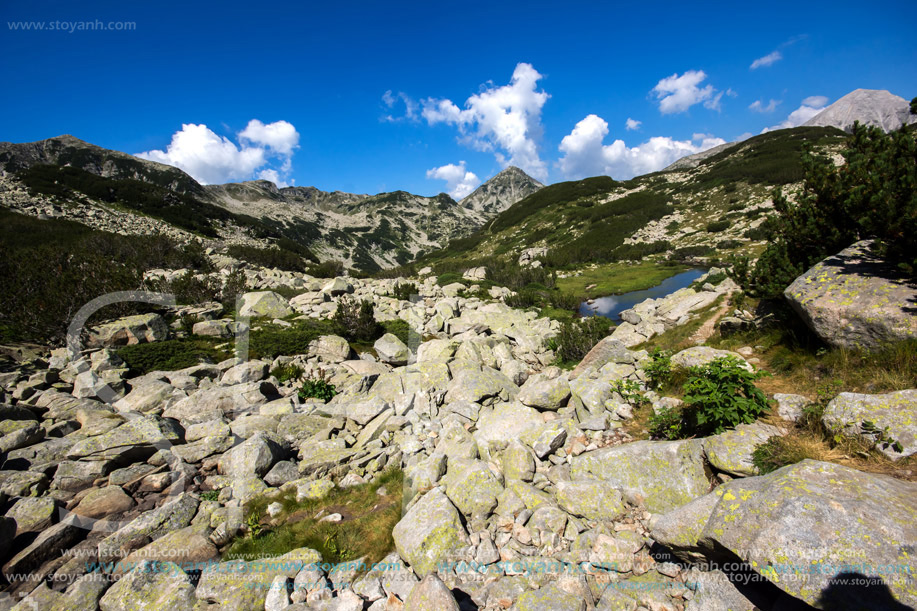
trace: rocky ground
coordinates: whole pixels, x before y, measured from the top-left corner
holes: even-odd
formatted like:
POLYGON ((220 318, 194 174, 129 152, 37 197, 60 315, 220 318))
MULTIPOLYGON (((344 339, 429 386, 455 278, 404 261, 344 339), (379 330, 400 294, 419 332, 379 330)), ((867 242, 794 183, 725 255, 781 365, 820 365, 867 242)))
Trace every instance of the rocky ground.
MULTIPOLYGON (((0 498, 6 517, 0 519, 8 608, 29 609, 397 610, 402 609, 697 610, 775 608, 895 608, 890 601, 917 606, 912 560, 917 533, 917 485, 810 459, 761 477, 750 462, 754 446, 783 431, 758 422, 713 437, 675 441, 634 441, 623 429, 639 408, 618 382, 644 383, 647 352, 632 347, 681 323, 733 288, 727 281, 638 305, 572 372, 556 368, 550 347, 559 324, 501 303, 506 289, 492 288, 490 300, 463 297, 462 285, 438 286, 433 278, 417 279, 417 301, 392 299, 395 280, 318 279, 271 270, 247 269, 249 283, 260 290, 246 295, 239 313, 251 326, 274 319, 285 325, 294 317, 330 318, 344 296, 373 300, 378 320, 401 318, 414 330, 408 342, 387 334, 359 356, 342 337, 324 335, 303 354, 266 361, 237 359, 133 377, 113 350, 118 344, 158 341, 175 332, 156 314, 132 317, 93 329, 86 349, 74 354, 61 349, 3 374, 0 498), (393 530, 394 550, 373 571, 334 571, 314 549, 291 549, 282 557, 221 561, 221 551, 248 530, 244 504, 261 499, 273 501, 294 491, 298 499, 320 498, 334 490, 372 481, 392 467, 404 470, 404 514, 393 530), (339 391, 330 401, 300 399, 292 382, 281 383, 271 372, 289 364, 327 380, 339 391), (833 579, 849 564, 851 572, 882 580, 883 586, 867 589, 833 579), (269 289, 294 286, 302 292, 289 301, 269 289)), ((892 432, 908 444, 902 455, 913 453, 915 390, 888 396, 841 396, 825 411, 831 427, 847 426, 849 414, 898 413, 892 432)), ((219 308, 201 305, 193 333, 231 338, 248 327, 213 317, 219 308)), ((699 346, 676 354, 672 361, 686 366, 711 361, 723 352, 699 346)), ((781 395, 779 413, 788 420, 799 416, 800 398, 781 395)), ((653 411, 676 401, 647 392, 653 411)), ((267 506, 270 515, 281 512, 280 502, 267 506)))

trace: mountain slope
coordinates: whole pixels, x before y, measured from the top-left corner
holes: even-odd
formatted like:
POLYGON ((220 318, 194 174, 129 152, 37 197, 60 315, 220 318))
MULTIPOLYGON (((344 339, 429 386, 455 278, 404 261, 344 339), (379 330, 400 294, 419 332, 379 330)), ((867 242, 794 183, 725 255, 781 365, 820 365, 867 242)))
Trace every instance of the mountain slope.
POLYGON ((775 131, 723 146, 704 158, 692 160, 689 167, 650 174, 622 182, 603 176, 549 185, 513 205, 474 234, 422 259, 420 263, 440 264, 449 269, 482 265, 494 257, 515 262, 524 250, 537 247, 548 249, 542 260, 551 267, 578 266, 593 262, 632 260, 659 253, 674 253, 678 256, 724 256, 735 253, 755 254, 764 248, 758 228, 772 209, 771 190, 776 186, 790 192, 803 178, 802 157, 807 146, 816 152, 833 156, 840 150, 846 134, 831 127, 804 127, 775 131))
POLYGON ((917 116, 910 114, 908 101, 885 90, 877 90, 857 89, 836 101, 803 125, 808 126, 828 126, 850 131, 855 121, 868 126, 876 126, 887 132, 896 130, 905 124, 917 122, 917 116))

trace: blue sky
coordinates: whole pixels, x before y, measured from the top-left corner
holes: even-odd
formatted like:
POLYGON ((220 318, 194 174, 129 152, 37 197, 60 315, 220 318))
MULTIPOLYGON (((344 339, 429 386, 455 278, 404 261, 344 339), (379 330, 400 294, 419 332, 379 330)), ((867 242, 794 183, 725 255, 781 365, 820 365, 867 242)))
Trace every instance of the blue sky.
POLYGON ((544 2, 383 3, 91 2, 41 1, 0 6, 0 63, 5 95, 0 96, 0 140, 23 142, 68 133, 102 146, 178 164, 203 181, 220 182, 266 175, 281 183, 365 193, 402 189, 425 195, 447 190, 459 196, 513 162, 547 183, 605 172, 619 179, 652 170, 680 155, 772 127, 801 119, 856 88, 886 89, 909 100, 917 94, 917 2, 832 2, 708 3, 700 10, 696 3, 544 2), (82 29, 80 22, 134 22, 109 31, 82 29), (25 30, 14 22, 45 22, 45 31, 25 30))

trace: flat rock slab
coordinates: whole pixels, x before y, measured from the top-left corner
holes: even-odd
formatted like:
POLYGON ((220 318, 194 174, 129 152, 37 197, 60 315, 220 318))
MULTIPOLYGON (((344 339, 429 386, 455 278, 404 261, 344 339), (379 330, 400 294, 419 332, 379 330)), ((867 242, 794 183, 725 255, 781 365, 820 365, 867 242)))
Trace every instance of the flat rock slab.
POLYGON ((862 241, 817 264, 794 281, 784 292, 784 296, 812 330, 832 346, 868 350, 880 348, 883 344, 917 338, 917 282, 902 276, 895 268, 870 253, 870 242, 862 241))
POLYGON ((888 600, 888 592, 902 605, 917 606, 917 593, 907 575, 887 572, 888 567, 913 566, 913 546, 917 538, 917 484, 864 472, 835 464, 806 460, 766 475, 734 480, 723 485, 702 499, 660 517, 651 533, 653 539, 689 559, 702 555, 713 562, 739 559, 750 564, 761 576, 791 595, 820 608, 855 609, 879 608, 881 600, 888 600), (882 579, 884 586, 845 588, 846 598, 839 606, 824 603, 837 592, 830 585, 840 572, 851 571, 882 579))
POLYGON ((416 502, 394 528, 392 533, 396 548, 400 556, 406 560, 417 575, 424 576, 435 571, 439 562, 452 560, 451 556, 460 548, 468 544, 468 538, 457 510, 443 492, 438 488, 427 493, 416 502))
POLYGON ((647 509, 654 513, 663 513, 685 504, 707 493, 711 487, 705 472, 702 445, 700 440, 681 441, 642 441, 590 451, 573 458, 571 465, 571 475, 573 479, 599 479, 612 483, 616 488, 642 496, 647 509))
POLYGON ((735 476, 749 476, 758 474, 756 467, 752 464, 752 455, 757 446, 763 444, 771 437, 781 433, 776 427, 758 422, 751 424, 740 424, 735 429, 704 439, 704 449, 708 460, 713 467, 719 470, 735 476))

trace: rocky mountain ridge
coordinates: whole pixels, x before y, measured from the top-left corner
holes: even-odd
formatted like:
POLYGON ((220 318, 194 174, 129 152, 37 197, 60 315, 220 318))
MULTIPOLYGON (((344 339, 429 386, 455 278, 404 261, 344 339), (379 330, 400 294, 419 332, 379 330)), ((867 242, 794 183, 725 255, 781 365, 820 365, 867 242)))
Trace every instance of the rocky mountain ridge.
MULTIPOLYGON (((223 223, 218 232, 223 240, 268 245, 272 240, 255 234, 268 233, 288 238, 307 246, 322 259, 342 260, 346 266, 370 271, 406 263, 421 254, 446 246, 449 240, 467 235, 509 206, 542 186, 517 168, 508 168, 482 185, 460 204, 445 194, 429 197, 398 191, 374 195, 326 192, 313 187, 279 187, 265 180, 217 185, 201 185, 180 169, 94 146, 68 135, 31 143, 0 143, 0 168, 8 185, 0 195, 6 205, 21 211, 67 216, 71 210, 39 197, 33 200, 16 181, 22 172, 41 165, 75 169, 108 179, 141 181, 190 197, 206 205, 215 205, 266 228, 253 233, 249 222, 223 223)), ((70 201, 79 200, 80 210, 87 205, 99 209, 95 214, 77 213, 74 220, 92 219, 97 216, 109 219, 100 225, 109 228, 127 227, 129 232, 158 229, 160 224, 146 222, 128 223, 112 220, 110 205, 75 195, 70 201)))

